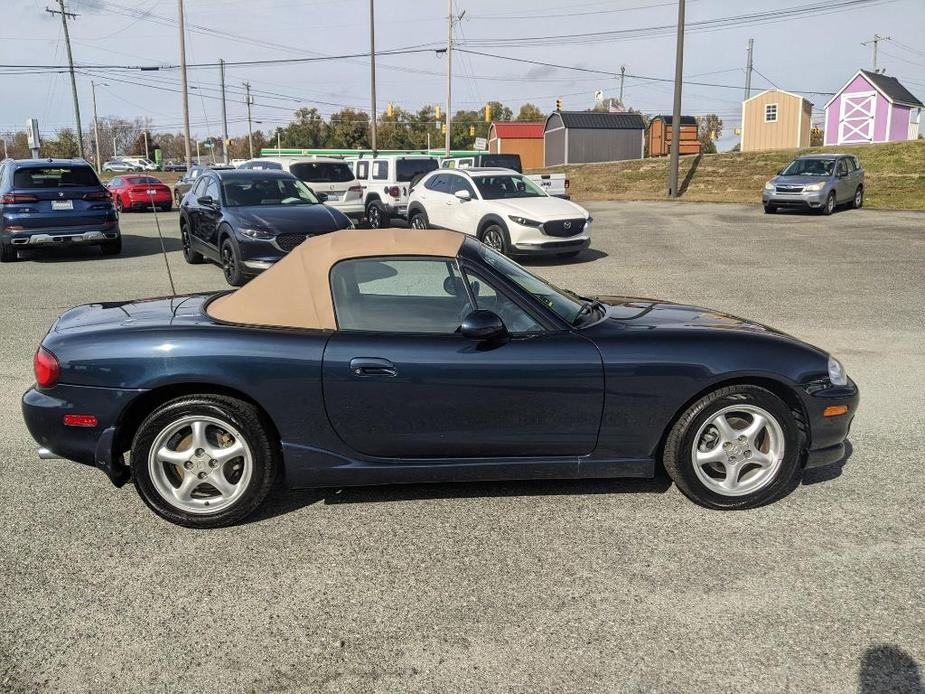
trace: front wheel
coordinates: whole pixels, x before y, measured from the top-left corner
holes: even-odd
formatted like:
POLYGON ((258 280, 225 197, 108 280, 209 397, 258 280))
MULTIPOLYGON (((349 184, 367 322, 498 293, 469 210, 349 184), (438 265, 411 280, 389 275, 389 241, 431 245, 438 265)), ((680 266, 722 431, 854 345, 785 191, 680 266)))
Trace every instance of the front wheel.
POLYGON ((388 212, 381 202, 375 201, 371 201, 366 208, 366 218, 370 227, 374 229, 380 229, 390 227, 390 222, 388 212))
POLYGON ((428 222, 426 214, 422 211, 416 212, 411 217, 409 226, 413 229, 424 230, 428 228, 428 222))
POLYGON ((507 232, 498 224, 493 223, 486 227, 481 234, 480 239, 485 245, 504 255, 508 255, 510 248, 507 238, 507 232))
POLYGON ((798 472, 803 436, 791 409, 777 396, 764 388, 748 385, 735 385, 715 390, 694 403, 675 423, 666 441, 663 457, 664 468, 681 491, 698 504, 715 509, 740 509, 757 507, 775 500, 786 494, 798 472))
POLYGON ((856 190, 854 197, 852 201, 852 209, 860 209, 863 204, 863 187, 859 186, 856 190))
POLYGON ((221 245, 221 261, 223 273, 228 284, 235 287, 241 286, 245 283, 246 279, 243 273, 236 249, 231 240, 226 238, 221 245))
POLYGON ((139 427, 132 444, 131 465, 136 487, 144 502, 159 516, 178 525, 197 528, 214 528, 240 522, 258 508, 271 489, 278 466, 277 449, 260 414, 253 405, 234 398, 214 395, 192 395, 167 402, 156 409, 139 427))
POLYGON ((834 191, 829 194, 827 198, 824 206, 822 209, 823 214, 827 216, 832 214, 834 212, 836 205, 836 197, 834 191))

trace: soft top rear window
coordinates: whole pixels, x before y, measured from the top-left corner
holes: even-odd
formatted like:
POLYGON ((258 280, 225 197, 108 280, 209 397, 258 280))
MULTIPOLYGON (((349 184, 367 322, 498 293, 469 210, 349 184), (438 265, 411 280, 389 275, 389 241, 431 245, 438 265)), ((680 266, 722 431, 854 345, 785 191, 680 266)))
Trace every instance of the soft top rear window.
POLYGON ((99 186, 100 184, 95 173, 91 167, 86 165, 69 166, 22 167, 15 170, 13 184, 14 188, 38 189, 47 188, 86 187, 99 186))
POLYGON ((290 165, 290 173, 303 181, 315 183, 345 183, 353 180, 354 176, 349 166, 345 163, 323 162, 303 162, 290 165))
POLYGON ((439 165, 436 159, 432 158, 420 158, 416 159, 399 159, 396 163, 396 177, 398 182, 409 182, 419 174, 423 174, 438 169, 439 165))

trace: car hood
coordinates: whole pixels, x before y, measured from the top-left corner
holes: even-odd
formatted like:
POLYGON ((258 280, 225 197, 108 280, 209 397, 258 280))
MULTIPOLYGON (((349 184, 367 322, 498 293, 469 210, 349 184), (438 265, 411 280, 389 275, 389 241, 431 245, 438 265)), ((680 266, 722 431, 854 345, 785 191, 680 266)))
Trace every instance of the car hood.
POLYGON ((352 224, 340 211, 322 204, 298 206, 270 206, 229 208, 242 227, 251 227, 269 230, 278 233, 297 232, 301 233, 324 232, 347 228, 352 224))
POLYGON ((778 185, 804 185, 821 182, 827 182, 831 178, 826 176, 797 175, 795 176, 782 176, 778 175, 771 179, 771 183, 778 185))
POLYGON ((632 328, 637 329, 705 329, 770 334, 793 339, 790 335, 776 329, 754 321, 711 309, 646 298, 606 296, 596 298, 607 306, 606 316, 602 323, 618 329, 632 328))
POLYGON ((493 200, 487 201, 497 212, 509 215, 519 216, 542 222, 555 219, 582 217, 586 218, 590 215, 584 208, 572 202, 560 198, 550 197, 538 197, 536 198, 526 198, 502 200, 493 200))

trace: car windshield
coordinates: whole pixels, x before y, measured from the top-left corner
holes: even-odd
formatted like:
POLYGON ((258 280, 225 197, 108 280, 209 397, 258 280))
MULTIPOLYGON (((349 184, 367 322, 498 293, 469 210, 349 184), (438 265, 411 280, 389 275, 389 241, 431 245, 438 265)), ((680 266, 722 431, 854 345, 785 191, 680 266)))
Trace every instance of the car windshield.
POLYGON ((143 176, 139 176, 135 177, 128 177, 124 180, 130 185, 151 185, 158 184, 161 182, 159 180, 153 177, 143 176))
POLYGON ((290 165, 290 172, 300 180, 313 183, 344 183, 354 181, 354 176, 349 166, 345 163, 317 162, 303 162, 290 165))
POLYGON ((15 171, 13 184, 15 188, 30 188, 35 189, 50 188, 97 186, 99 182, 92 168, 88 166, 48 166, 46 167, 26 167, 20 168, 15 171))
POLYGON ((318 200, 314 195, 302 182, 292 178, 248 178, 227 180, 223 184, 227 205, 231 207, 236 207, 319 204, 318 200))
POLYGON ((786 176, 831 176, 834 168, 834 160, 828 159, 798 159, 791 162, 783 171, 781 175, 786 176))
POLYGON ((396 166, 396 177, 398 182, 409 182, 420 174, 424 174, 439 168, 437 160, 433 158, 428 158, 406 159, 397 159, 396 166))
POLYGON ((489 200, 519 198, 547 197, 546 193, 523 175, 507 175, 481 176, 475 176, 473 179, 483 199, 489 200))
POLYGON ((566 290, 562 290, 531 274, 521 266, 486 246, 481 246, 479 250, 484 261, 495 270, 533 296, 571 325, 580 325, 590 314, 590 308, 593 304, 566 290))

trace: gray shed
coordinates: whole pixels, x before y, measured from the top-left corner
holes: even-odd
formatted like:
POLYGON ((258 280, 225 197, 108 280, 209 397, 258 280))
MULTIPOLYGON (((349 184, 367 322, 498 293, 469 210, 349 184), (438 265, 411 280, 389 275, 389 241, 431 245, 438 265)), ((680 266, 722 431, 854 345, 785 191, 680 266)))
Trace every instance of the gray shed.
POLYGON ((641 159, 644 155, 645 125, 641 114, 631 113, 556 111, 547 117, 544 130, 544 167, 564 164, 634 159, 641 159))

